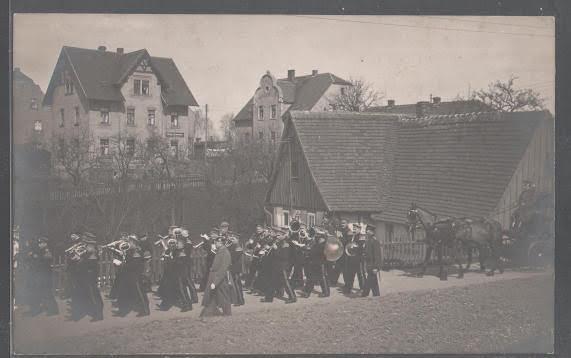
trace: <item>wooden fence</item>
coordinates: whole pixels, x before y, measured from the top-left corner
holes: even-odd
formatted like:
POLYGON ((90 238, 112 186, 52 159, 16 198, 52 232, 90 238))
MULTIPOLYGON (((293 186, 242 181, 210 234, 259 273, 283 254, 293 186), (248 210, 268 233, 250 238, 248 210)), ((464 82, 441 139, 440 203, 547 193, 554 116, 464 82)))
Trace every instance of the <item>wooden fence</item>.
MULTIPOLYGON (((422 242, 398 242, 394 243, 381 243, 383 267, 386 269, 414 267, 423 263, 426 252, 426 245, 422 242)), ((103 251, 100 257, 99 264, 99 286, 104 290, 109 289, 115 277, 116 271, 116 267, 112 264, 113 256, 111 252, 103 251)), ((163 266, 161 258, 161 248, 155 247, 152 253, 152 258, 147 262, 146 273, 151 280, 151 284, 157 284, 162 276, 163 270, 163 266)), ((54 287, 56 291, 61 293, 65 286, 67 280, 65 267, 66 266, 65 256, 57 256, 54 260, 54 287)), ((206 266, 206 255, 200 250, 192 254, 192 278, 195 283, 199 283, 204 274, 206 266)), ((443 258, 449 262, 452 257, 448 249, 444 249, 443 258)), ((247 272, 248 264, 248 260, 246 256, 244 260, 243 272, 247 272)), ((436 262, 436 254, 434 251, 430 263, 433 264, 436 262)), ((477 252, 473 252, 474 261, 477 261, 477 252)))

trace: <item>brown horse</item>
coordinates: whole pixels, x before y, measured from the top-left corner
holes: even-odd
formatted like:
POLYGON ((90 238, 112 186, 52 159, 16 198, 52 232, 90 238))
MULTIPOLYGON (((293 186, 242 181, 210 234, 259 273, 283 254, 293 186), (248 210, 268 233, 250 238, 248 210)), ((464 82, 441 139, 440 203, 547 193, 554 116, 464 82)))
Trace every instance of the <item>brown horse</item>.
POLYGON ((439 217, 425 209, 418 207, 413 203, 407 215, 409 229, 412 233, 419 225, 423 228, 426 234, 425 242, 427 246, 425 259, 419 277, 424 274, 433 250, 437 252, 440 269, 439 276, 441 280, 447 280, 447 274, 444 270, 444 264, 442 259, 444 247, 451 249, 454 261, 459 265, 458 278, 463 278, 464 270, 461 261, 462 250, 468 250, 468 261, 466 269, 470 267, 472 259, 472 249, 477 248, 480 254, 479 258, 481 270, 485 272, 484 263, 488 249, 493 259, 493 265, 491 271, 486 274, 492 276, 497 267, 502 274, 503 270, 499 256, 501 248, 501 226, 497 221, 483 218, 467 218, 439 217))

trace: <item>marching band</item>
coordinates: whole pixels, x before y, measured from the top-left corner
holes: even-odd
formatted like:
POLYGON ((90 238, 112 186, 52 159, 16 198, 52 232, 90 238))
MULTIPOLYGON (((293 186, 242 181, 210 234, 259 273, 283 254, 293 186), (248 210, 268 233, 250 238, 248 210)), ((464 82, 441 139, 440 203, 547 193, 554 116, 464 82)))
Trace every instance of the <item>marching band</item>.
MULTIPOLYGON (((190 311, 199 302, 198 291, 203 292, 201 317, 215 315, 231 315, 231 306, 245 305, 244 290, 250 294, 262 296, 261 302, 273 302, 274 298, 282 299, 287 304, 298 302, 297 288, 301 297, 309 297, 317 284, 320 297, 330 297, 330 285, 335 285, 342 274, 344 285, 339 290, 347 295, 352 293, 355 276, 358 280, 362 296, 380 296, 378 276, 381 264, 380 244, 374 236, 375 227, 367 224, 364 235, 360 224, 350 224, 344 219, 338 227, 327 225, 309 227, 298 220, 292 220, 287 228, 257 225, 253 235, 247 240, 241 240, 239 235, 229 230, 229 223, 223 222, 207 234, 201 234, 201 242, 193 243, 185 227, 170 227, 167 235, 159 237, 154 243, 160 250, 163 270, 155 293, 160 300, 158 310, 168 310, 175 306, 182 312, 190 311), (197 292, 193 278, 193 250, 203 250, 206 256, 206 268, 197 292), (244 260, 248 267, 244 276, 244 260)), ((148 274, 153 243, 144 236, 122 233, 119 239, 99 247, 93 233, 71 234, 71 243, 65 251, 67 262, 69 306, 72 320, 78 320, 87 315, 94 321, 103 320, 103 302, 98 284, 99 256, 103 250, 112 253, 115 275, 108 297, 116 309, 114 315, 123 317, 135 310, 138 317, 151 315, 148 295, 151 291, 151 281, 148 274)), ((30 301, 30 314, 36 315, 45 310, 50 315, 58 314, 58 307, 52 292, 51 267, 52 255, 45 237, 36 240, 29 250, 30 269, 33 297, 30 301)))

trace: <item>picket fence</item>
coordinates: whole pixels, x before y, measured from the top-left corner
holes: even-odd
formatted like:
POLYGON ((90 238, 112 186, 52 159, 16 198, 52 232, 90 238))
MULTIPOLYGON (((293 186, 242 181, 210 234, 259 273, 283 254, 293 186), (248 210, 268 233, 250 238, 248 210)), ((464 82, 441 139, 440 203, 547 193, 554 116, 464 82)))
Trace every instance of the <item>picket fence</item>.
MULTIPOLYGON (((394 243, 382 243, 381 247, 383 267, 386 269, 405 268, 418 266, 423 263, 426 252, 426 245, 422 242, 396 242, 394 243)), ((115 277, 116 271, 116 267, 113 263, 113 257, 112 253, 104 251, 100 256, 99 265, 99 286, 104 290, 109 289, 115 277)), ((150 279, 152 284, 157 284, 163 273, 163 262, 161 259, 161 248, 155 247, 146 268, 146 274, 150 279)), ((53 265, 54 281, 54 287, 56 291, 61 293, 65 288, 66 280, 66 260, 64 256, 56 256, 53 265)), ((192 278, 195 283, 199 283, 205 272, 206 268, 206 255, 202 250, 198 250, 191 255, 192 259, 192 278)), ((449 262, 452 257, 448 249, 444 249, 443 258, 449 262)), ((243 272, 247 273, 248 267, 248 258, 246 255, 243 264, 243 272)), ((437 259, 434 251, 432 257, 429 263, 434 264, 437 259)), ((473 254, 476 261, 476 251, 473 254)))

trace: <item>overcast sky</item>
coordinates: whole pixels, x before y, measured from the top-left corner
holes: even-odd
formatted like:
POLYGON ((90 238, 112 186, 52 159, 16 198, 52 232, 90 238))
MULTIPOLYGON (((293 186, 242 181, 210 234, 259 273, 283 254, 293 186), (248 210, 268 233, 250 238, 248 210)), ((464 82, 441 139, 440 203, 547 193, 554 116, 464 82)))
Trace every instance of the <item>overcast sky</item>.
POLYGON ((385 94, 385 99, 395 99, 397 104, 413 103, 428 99, 431 94, 446 100, 461 95, 466 96, 468 91, 485 87, 489 82, 500 79, 505 80, 512 74, 519 77, 517 86, 534 88, 548 99, 548 107, 553 113, 555 68, 554 53, 554 20, 550 17, 457 17, 379 16, 173 15, 54 14, 14 14, 13 62, 45 91, 60 51, 63 45, 96 49, 101 44, 113 51, 120 46, 128 52, 146 48, 152 56, 173 58, 189 87, 202 107, 208 103, 210 117, 217 122, 225 113, 237 113, 253 94, 262 75, 269 69, 277 78, 286 77, 288 69, 296 69, 296 75, 309 74, 312 69, 333 73, 343 78, 361 78, 373 84, 376 89, 385 94))

